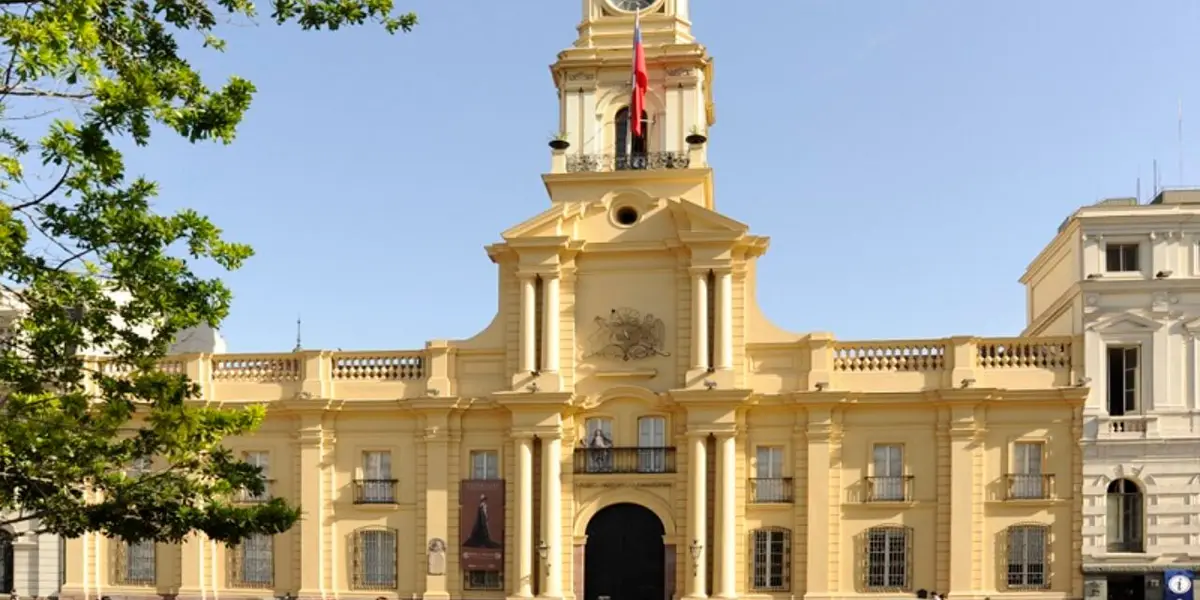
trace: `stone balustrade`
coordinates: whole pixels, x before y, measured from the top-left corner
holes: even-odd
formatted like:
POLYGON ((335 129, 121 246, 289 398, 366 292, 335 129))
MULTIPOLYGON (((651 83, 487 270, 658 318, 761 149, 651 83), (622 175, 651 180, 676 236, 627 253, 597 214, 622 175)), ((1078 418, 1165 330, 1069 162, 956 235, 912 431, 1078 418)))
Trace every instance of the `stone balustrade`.
MULTIPOLYGON (((1034 390, 1075 385, 1079 378, 1081 344, 1074 338, 952 338, 921 340, 840 341, 818 333, 794 342, 749 345, 745 385, 765 393, 804 391, 890 392, 898 393, 969 387, 1034 390)), ((166 371, 185 373, 199 384, 206 400, 221 402, 254 402, 304 397, 358 400, 451 396, 468 391, 471 396, 506 390, 495 374, 503 371, 504 352, 458 354, 451 343, 433 342, 426 349, 369 352, 311 350, 282 353, 169 356, 161 364, 166 371), (469 359, 469 368, 461 367, 469 359)), ((100 365, 107 374, 120 374, 119 365, 100 365)))

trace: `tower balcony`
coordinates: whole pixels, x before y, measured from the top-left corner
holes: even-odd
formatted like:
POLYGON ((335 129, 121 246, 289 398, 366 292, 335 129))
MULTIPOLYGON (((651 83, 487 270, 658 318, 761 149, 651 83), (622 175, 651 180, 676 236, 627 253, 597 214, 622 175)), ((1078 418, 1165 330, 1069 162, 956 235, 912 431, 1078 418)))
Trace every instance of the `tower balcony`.
POLYGON ((691 157, 689 152, 647 152, 643 153, 615 154, 570 154, 566 156, 565 169, 567 173, 602 172, 645 170, 686 169, 691 166, 691 157))

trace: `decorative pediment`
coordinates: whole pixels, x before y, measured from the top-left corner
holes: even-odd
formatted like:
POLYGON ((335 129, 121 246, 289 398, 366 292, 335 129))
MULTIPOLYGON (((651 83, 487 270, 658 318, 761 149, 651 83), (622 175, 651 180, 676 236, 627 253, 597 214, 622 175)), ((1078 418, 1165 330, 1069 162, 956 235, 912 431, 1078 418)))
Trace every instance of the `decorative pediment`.
POLYGON ((1097 331, 1147 333, 1158 330, 1163 326, 1163 322, 1134 313, 1122 312, 1104 315, 1089 324, 1087 329, 1097 331))
POLYGON ((643 387, 628 385, 620 385, 611 387, 601 392, 577 399, 575 404, 579 408, 585 410, 592 410, 611 400, 626 399, 638 400, 651 407, 658 407, 665 404, 663 397, 658 394, 643 387))

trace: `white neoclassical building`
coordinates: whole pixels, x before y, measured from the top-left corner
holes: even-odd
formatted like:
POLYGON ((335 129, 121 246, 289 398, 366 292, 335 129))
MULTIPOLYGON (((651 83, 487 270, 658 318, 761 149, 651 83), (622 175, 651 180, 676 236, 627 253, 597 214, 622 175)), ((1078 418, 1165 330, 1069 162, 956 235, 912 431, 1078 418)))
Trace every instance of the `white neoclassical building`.
POLYGON ((1092 387, 1085 408, 1084 446, 1085 450, 1082 546, 1086 597, 1101 600, 1162 600, 1165 571, 1180 569, 1200 572, 1200 341, 1200 189, 1164 190, 1146 205, 1132 198, 1107 200, 1075 211, 1059 228, 1056 236, 1029 266, 1022 280, 1027 292, 1027 335, 1084 335, 1084 372, 1078 374, 1079 384, 1092 387))

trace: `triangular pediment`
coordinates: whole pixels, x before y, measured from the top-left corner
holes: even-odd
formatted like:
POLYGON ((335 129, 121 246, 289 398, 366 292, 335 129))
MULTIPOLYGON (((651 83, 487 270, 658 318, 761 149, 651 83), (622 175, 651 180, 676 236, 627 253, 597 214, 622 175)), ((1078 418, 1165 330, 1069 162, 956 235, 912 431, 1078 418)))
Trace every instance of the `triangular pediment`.
POLYGON ((1093 322, 1087 329, 1099 331, 1148 332, 1157 330, 1164 326, 1162 322, 1135 313, 1123 312, 1106 315, 1093 322))
POLYGON ((665 240, 700 241, 737 240, 748 233, 749 227, 741 222, 690 202, 678 199, 658 199, 621 194, 613 194, 603 200, 594 202, 570 202, 556 203, 550 208, 502 232, 502 238, 507 241, 532 238, 563 237, 585 242, 613 242, 625 237, 638 242, 646 242, 647 238, 665 240), (614 230, 610 213, 615 207, 633 204, 644 217, 644 222, 633 226, 628 236, 614 230))

